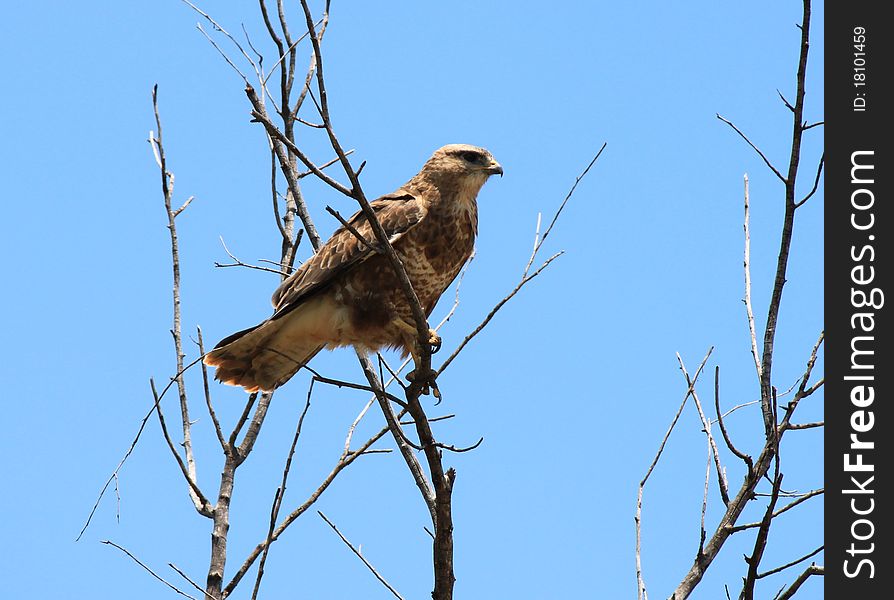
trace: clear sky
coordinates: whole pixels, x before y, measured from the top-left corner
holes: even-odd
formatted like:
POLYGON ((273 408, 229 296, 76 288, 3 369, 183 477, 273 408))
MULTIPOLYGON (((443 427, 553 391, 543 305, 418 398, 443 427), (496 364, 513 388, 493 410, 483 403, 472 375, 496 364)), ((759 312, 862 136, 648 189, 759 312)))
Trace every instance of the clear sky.
MULTIPOLYGON (((442 333, 447 352, 515 285, 529 257, 538 213, 550 216, 603 141, 608 147, 573 197, 542 252, 566 252, 500 313, 439 380, 445 401, 428 414, 457 414, 435 430, 442 441, 463 446, 485 437, 477 451, 445 458, 458 472, 454 494, 457 598, 635 598, 634 517, 637 487, 686 389, 674 353, 693 371, 709 347, 715 348, 707 367, 721 366, 721 399, 726 408, 758 398, 743 305, 742 177, 751 179, 754 302, 759 327, 766 311, 781 226, 783 186, 716 112, 736 122, 780 169, 787 168, 792 120, 776 91, 793 98, 801 2, 334 2, 324 45, 333 119, 342 143, 367 162, 362 181, 370 197, 390 192, 415 173, 434 148, 459 141, 488 147, 506 171, 481 191, 478 252, 464 280, 459 309, 442 333)), ((6 58, 0 125, 3 136, 4 290, 0 302, 4 348, 0 362, 6 423, 0 442, 0 539, 6 598, 161 598, 172 593, 102 539, 119 543, 173 582, 170 561, 201 582, 208 565, 209 522, 195 513, 154 420, 119 476, 120 509, 113 494, 106 496, 82 541, 74 541, 106 479, 125 452, 151 403, 148 378, 163 381, 174 372, 170 327, 170 255, 158 172, 146 140, 154 125, 149 91, 157 82, 169 165, 176 175, 175 200, 196 199, 178 221, 182 247, 184 330, 201 325, 209 343, 267 316, 274 275, 213 265, 227 260, 218 238, 243 260, 276 259, 280 244, 270 208, 268 153, 261 126, 250 123, 242 82, 194 27, 201 17, 181 2, 26 2, 8 6, 0 26, 0 50, 6 58)), ((348 469, 316 504, 405 597, 427 598, 431 588, 427 511, 398 453, 364 457, 348 469)), ((688 570, 696 550, 707 448, 697 415, 688 407, 645 494, 643 562, 650 597, 665 597, 688 570)), ((262 598, 390 598, 316 513, 308 513, 271 549, 262 598)), ((795 382, 822 327, 822 189, 799 213, 779 326, 775 373, 780 390, 795 382)), ((308 383, 302 373, 277 394, 259 445, 237 480, 230 543, 231 568, 265 535, 270 504, 308 383)), ((332 465, 365 395, 322 387, 314 395, 284 506, 298 505, 332 465)), ((784 564, 822 543, 822 498, 792 512, 771 538, 765 566, 784 564)), ((822 486, 821 429, 787 437, 786 487, 803 491, 822 486)), ((694 597, 712 599, 739 588, 752 538, 734 539, 694 597)), ((200 482, 212 494, 218 485, 219 459, 194 372, 190 377, 200 482)), ((271 64, 274 59, 255 3, 210 1, 199 5, 235 34, 244 26, 271 64)), ((823 3, 816 2, 812 22, 806 118, 823 120, 823 3)), ((319 229, 327 234, 337 225, 323 207, 353 212, 351 201, 306 179, 305 191, 319 229)), ((731 416, 734 435, 748 452, 759 448, 760 415, 753 407, 731 416)), ((355 359, 345 350, 319 356, 313 366, 337 377, 363 381, 355 359)), ((824 135, 819 127, 805 134, 803 191, 811 186, 824 135)), ((226 419, 241 410, 241 391, 214 387, 215 402, 226 419)), ((308 131, 301 140, 320 163, 331 158, 318 131, 308 131)), ((800 421, 822 420, 822 394, 802 402, 800 421)), ((721 503, 712 480, 708 521, 716 524, 721 503)), ((356 436, 379 429, 382 417, 372 411, 356 436)), ((763 584, 761 596, 771 597, 793 574, 763 584)), ((741 482, 740 463, 726 455, 731 485, 741 482)), ((820 598, 822 583, 814 577, 799 598, 820 598)), ((447 298, 434 313, 437 321, 450 306, 447 298)), ((237 597, 250 597, 250 581, 237 597)))

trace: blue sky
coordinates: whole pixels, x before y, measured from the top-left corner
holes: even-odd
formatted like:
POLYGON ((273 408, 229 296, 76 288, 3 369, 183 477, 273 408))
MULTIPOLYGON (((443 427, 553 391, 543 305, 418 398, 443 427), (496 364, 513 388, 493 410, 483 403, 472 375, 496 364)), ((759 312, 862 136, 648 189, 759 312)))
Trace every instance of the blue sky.
MULTIPOLYGON (((751 177, 753 297, 759 327, 766 311, 781 226, 783 187, 750 148, 714 114, 732 119, 781 169, 788 166, 791 122, 775 90, 793 98, 801 3, 630 2, 334 3, 324 46, 333 119, 342 143, 367 163, 362 179, 368 196, 390 192, 415 173, 434 148, 458 141, 486 146, 504 166, 506 176, 488 183, 479 196, 480 232, 476 256, 464 280, 459 309, 442 333, 448 351, 515 285, 529 257, 538 211, 550 216, 603 141, 608 147, 576 193, 542 251, 566 253, 499 313, 440 380, 445 402, 428 413, 458 415, 436 427, 440 439, 461 446, 486 438, 479 450, 445 458, 458 472, 455 497, 457 596, 469 598, 635 598, 634 546, 635 491, 686 389, 674 353, 693 371, 710 345, 715 348, 708 367, 721 366, 721 398, 727 408, 758 397, 744 317, 742 271, 742 175, 751 177)), ((195 28, 199 16, 181 2, 19 2, 0 24, 0 49, 7 58, 3 114, 6 233, 0 241, 8 285, 0 300, 6 346, 1 363, 8 427, 0 440, 4 559, 8 597, 127 598, 161 598, 168 591, 101 539, 112 539, 175 582, 170 561, 202 582, 207 565, 209 522, 195 514, 154 420, 120 475, 120 523, 114 495, 107 496, 82 541, 73 542, 101 487, 124 453, 151 403, 148 380, 172 375, 169 248, 158 173, 146 140, 154 124, 149 91, 157 82, 169 167, 176 175, 175 199, 196 198, 180 219, 185 331, 201 324, 208 343, 267 316, 274 275, 213 266, 227 259, 218 238, 246 262, 278 257, 279 240, 269 206, 269 162, 262 128, 250 122, 242 82, 195 28)), ((427 512, 398 454, 367 456, 348 469, 317 504, 406 598, 424 598, 431 591, 427 512)), ((644 573, 651 597, 667 596, 685 573, 696 551, 706 452, 697 415, 690 405, 645 493, 644 573)), ((272 548, 263 589, 267 597, 388 598, 386 592, 315 514, 307 514, 272 548)), ((796 380, 822 327, 822 193, 799 211, 773 371, 782 390, 796 380)), ((265 535, 269 506, 308 386, 303 374, 278 393, 256 452, 238 475, 230 542, 232 567, 265 535)), ((365 394, 317 388, 285 504, 298 505, 333 464, 365 394)), ((821 544, 822 499, 792 512, 772 537, 764 565, 775 567, 821 544)), ((788 437, 786 487, 805 490, 822 486, 821 430, 807 430, 788 437)), ((733 539, 694 598, 720 598, 724 584, 737 591, 751 538, 733 539)), ((814 5, 806 117, 822 121, 823 4, 814 5)), ((264 27, 254 3, 208 2, 199 5, 235 34, 243 25, 260 46, 264 27)), ((199 481, 215 491, 220 466, 208 420, 195 405, 199 481)), ((347 215, 355 205, 308 178, 303 186, 319 229, 328 234, 337 224, 323 209, 328 203, 347 215)), ((733 435, 746 450, 758 449, 760 414, 747 408, 732 416, 733 435)), ((362 381, 350 351, 318 356, 313 365, 327 374, 362 381)), ((811 186, 823 138, 819 127, 806 134, 802 168, 803 192, 811 186)), ((241 411, 241 392, 215 387, 216 404, 226 419, 241 411)), ((317 131, 301 140, 321 163, 331 157, 317 131)), ((822 420, 822 396, 803 402, 799 421, 822 420)), ((381 415, 370 413, 356 438, 380 428, 381 415)), ((821 581, 809 581, 800 598, 821 598, 821 581)), ((708 520, 716 523, 720 502, 713 484, 708 520)), ((726 456, 732 486, 742 479, 738 463, 726 456)), ((764 584, 763 593, 772 594, 795 574, 764 584)), ((433 316, 438 320, 450 306, 446 297, 433 316)), ((188 377, 197 404, 200 379, 188 377)))

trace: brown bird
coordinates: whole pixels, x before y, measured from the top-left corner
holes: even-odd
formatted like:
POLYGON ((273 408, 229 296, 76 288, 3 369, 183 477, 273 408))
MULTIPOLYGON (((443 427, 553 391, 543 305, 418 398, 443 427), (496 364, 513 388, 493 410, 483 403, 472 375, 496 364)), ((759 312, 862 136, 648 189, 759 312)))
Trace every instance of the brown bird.
MULTIPOLYGON (((339 227, 321 249, 283 282, 273 295, 274 315, 258 325, 226 337, 204 358, 204 363, 217 368, 215 378, 226 384, 242 386, 246 391, 271 391, 285 383, 321 350, 351 345, 368 352, 386 348, 399 349, 418 358, 416 324, 388 257, 375 251, 376 238, 363 212, 356 213, 347 222, 369 243, 363 243, 346 227, 339 227)), ((477 229, 477 194, 490 175, 504 174, 501 166, 486 149, 456 143, 439 148, 416 175, 396 191, 375 200, 370 204, 403 265, 426 315, 430 315, 443 292, 448 288, 472 253, 477 229)), ((441 340, 432 330, 429 342, 437 347, 441 340)))

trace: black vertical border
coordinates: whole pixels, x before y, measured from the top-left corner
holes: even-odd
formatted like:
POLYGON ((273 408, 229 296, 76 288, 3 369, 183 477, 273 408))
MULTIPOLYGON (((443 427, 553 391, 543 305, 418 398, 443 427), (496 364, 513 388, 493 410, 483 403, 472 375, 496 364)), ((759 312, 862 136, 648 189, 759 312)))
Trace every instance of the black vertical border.
POLYGON ((825 154, 826 158, 825 245, 826 375, 825 446, 826 495, 825 536, 825 586, 827 598, 884 598, 894 593, 894 569, 891 532, 892 494, 882 490, 891 488, 892 436, 892 384, 894 373, 891 348, 894 343, 888 304, 894 302, 891 273, 894 268, 891 253, 894 224, 892 185, 894 166, 891 159, 892 104, 891 81, 893 22, 882 14, 885 2, 838 2, 827 3, 825 14, 825 154), (860 293, 872 294, 876 289, 885 296, 874 295, 877 306, 856 306, 864 301, 860 293), (847 462, 872 464, 872 471, 846 471, 847 462), (853 448, 851 436, 855 435, 864 448, 853 448), (871 168, 852 169, 853 161, 871 168), (862 368, 853 367, 852 358, 862 368))

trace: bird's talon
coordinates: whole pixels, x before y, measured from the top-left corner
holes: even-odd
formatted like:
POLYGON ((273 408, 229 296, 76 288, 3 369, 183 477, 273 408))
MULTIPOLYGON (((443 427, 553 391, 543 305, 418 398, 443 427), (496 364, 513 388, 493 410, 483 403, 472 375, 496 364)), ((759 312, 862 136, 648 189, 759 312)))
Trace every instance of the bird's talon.
POLYGON ((441 349, 442 343, 442 338, 433 330, 429 328, 429 338, 428 342, 430 347, 430 353, 433 354, 437 353, 441 349))
POLYGON ((440 403, 442 399, 442 397, 436 381, 432 380, 431 384, 432 392, 437 401, 436 400, 436 405, 440 403))
POLYGON ((435 380, 437 373, 435 370, 429 369, 428 372, 423 375, 418 373, 418 369, 414 369, 406 375, 407 380, 412 383, 423 383, 426 387, 426 390, 429 385, 436 387, 435 380))

